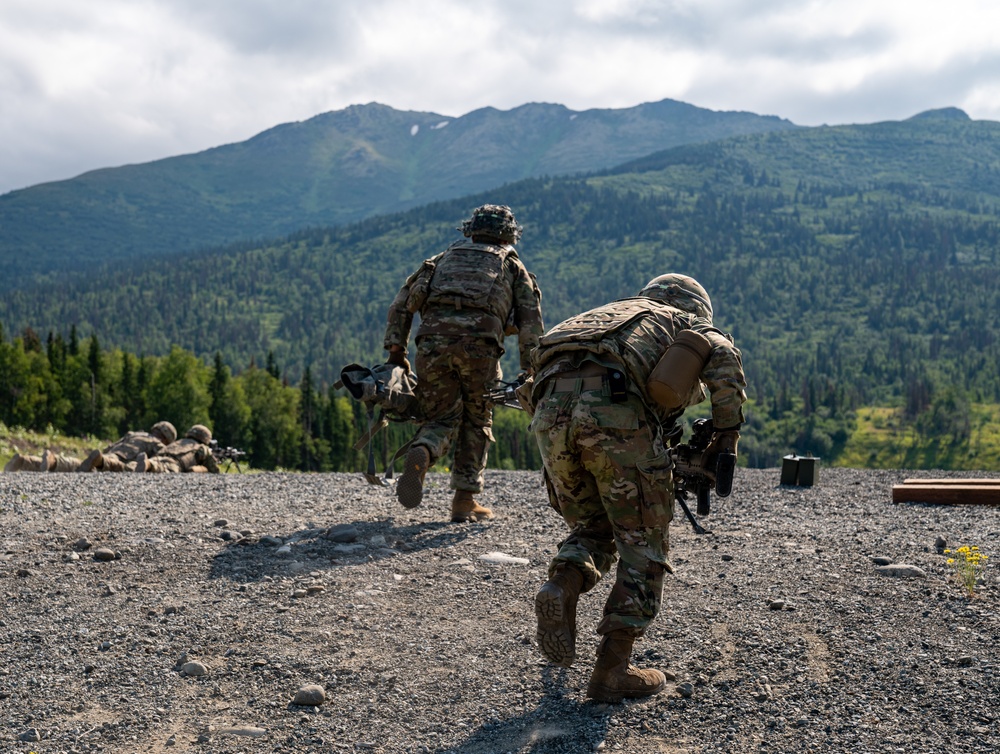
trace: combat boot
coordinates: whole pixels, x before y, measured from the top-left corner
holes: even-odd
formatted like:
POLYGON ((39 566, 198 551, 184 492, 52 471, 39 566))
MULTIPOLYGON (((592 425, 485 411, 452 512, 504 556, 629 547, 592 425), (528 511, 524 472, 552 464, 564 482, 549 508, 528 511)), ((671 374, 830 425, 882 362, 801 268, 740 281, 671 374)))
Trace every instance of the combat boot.
POLYGON ((103 456, 100 450, 96 449, 95 448, 81 464, 77 471, 88 472, 99 470, 103 468, 103 456))
POLYGON ((149 464, 146 452, 140 452, 136 459, 136 463, 134 472, 145 473, 149 470, 149 464))
POLYGON ((630 664, 629 660, 635 638, 628 630, 619 629, 606 634, 599 645, 597 661, 587 688, 587 696, 599 702, 618 702, 625 698, 640 698, 654 695, 665 689, 666 677, 661 671, 654 669, 639 669, 630 664))
POLYGON ((407 453, 403 472, 396 486, 396 495, 401 504, 407 508, 414 508, 420 505, 422 500, 424 479, 431 463, 430 454, 427 448, 423 446, 413 446, 407 453))
POLYGON ((56 459, 55 454, 46 448, 41 457, 39 472, 50 472, 55 471, 57 462, 56 459))
POLYGON ((537 593, 535 600, 535 609, 537 621, 536 639, 540 650, 544 656, 552 662, 563 667, 570 667, 575 659, 576 623, 576 610, 578 599, 584 584, 584 574, 576 567, 567 563, 558 563, 555 567, 552 575, 537 593))
POLYGON ((456 490, 452 504, 451 521, 454 523, 473 522, 495 518, 492 510, 480 505, 474 498, 474 492, 463 490, 456 490))

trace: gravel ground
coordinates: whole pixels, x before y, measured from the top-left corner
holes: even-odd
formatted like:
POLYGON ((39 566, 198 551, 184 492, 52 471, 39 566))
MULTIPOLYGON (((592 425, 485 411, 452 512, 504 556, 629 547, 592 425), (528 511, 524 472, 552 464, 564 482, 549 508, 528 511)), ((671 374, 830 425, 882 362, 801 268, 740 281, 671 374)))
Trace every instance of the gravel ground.
POLYGON ((778 470, 740 470, 732 497, 715 503, 709 535, 696 536, 680 517, 670 533, 675 574, 667 577, 663 611, 636 648, 635 660, 676 676, 658 697, 612 706, 584 698, 608 579, 580 600, 580 658, 570 670, 547 665, 535 648, 533 600, 564 527, 546 503, 537 472, 491 472, 483 499, 499 516, 487 524, 448 524, 447 477, 431 473, 424 505, 408 512, 386 491, 347 474, 144 475, 0 474, 0 752, 466 752, 472 754, 583 752, 1000 752, 1000 640, 995 562, 990 560, 976 598, 967 598, 937 546, 977 545, 1000 562, 1000 513, 996 507, 892 504, 890 489, 905 477, 948 474, 822 469, 817 487, 780 487, 778 470), (879 572, 876 558, 921 569, 908 577, 879 572))

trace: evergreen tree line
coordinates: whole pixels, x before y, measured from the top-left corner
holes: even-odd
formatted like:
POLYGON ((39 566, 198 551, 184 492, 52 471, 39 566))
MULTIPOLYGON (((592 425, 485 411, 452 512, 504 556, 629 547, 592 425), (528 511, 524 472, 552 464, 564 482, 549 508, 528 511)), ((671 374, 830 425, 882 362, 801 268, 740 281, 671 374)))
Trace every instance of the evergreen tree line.
MULTIPOLYGON (((175 345, 166 356, 140 356, 118 349, 102 350, 96 333, 82 339, 74 325, 67 336, 50 332, 44 342, 30 327, 8 341, 0 324, 0 425, 92 439, 97 446, 130 430, 147 429, 159 420, 171 421, 181 435, 193 424, 208 425, 220 446, 242 449, 254 469, 346 472, 363 470, 367 464, 366 448, 354 449, 358 438, 367 430, 369 419, 362 405, 342 390, 315 381, 308 366, 296 386, 283 376, 272 351, 268 353, 261 368, 253 358, 246 369, 235 375, 218 352, 210 364, 175 345)), ((540 468, 538 452, 526 430, 527 418, 519 411, 498 409, 494 430, 497 442, 490 454, 491 468, 540 468)), ((380 473, 412 433, 413 425, 392 422, 376 438, 372 446, 380 473)))
MULTIPOLYGON (((904 419, 922 427, 941 426, 948 408, 1000 403, 1000 184, 991 175, 957 169, 967 152, 928 127, 916 141, 899 141, 888 128, 819 129, 682 149, 595 176, 521 181, 500 191, 526 229, 517 250, 540 284, 546 325, 636 291, 652 277, 670 271, 694 275, 712 294, 718 326, 732 332, 744 355, 751 399, 742 456, 753 466, 775 465, 786 452, 810 452, 833 460, 850 437, 859 407, 905 407, 904 419)), ((30 323, 46 329, 72 323, 134 353, 166 354, 179 342, 206 362, 219 353, 226 364, 247 364, 252 354, 274 353, 285 381, 329 385, 345 364, 381 361, 386 308, 407 273, 458 237, 454 227, 476 204, 499 199, 493 192, 342 227, 308 229, 257 247, 249 245, 211 250, 176 260, 121 264, 61 282, 21 288, 0 300, 0 318, 21 333, 30 323), (117 316, 125 310, 139 310, 139 318, 117 316)), ((508 341, 502 367, 508 375, 517 371, 515 341, 508 341)))

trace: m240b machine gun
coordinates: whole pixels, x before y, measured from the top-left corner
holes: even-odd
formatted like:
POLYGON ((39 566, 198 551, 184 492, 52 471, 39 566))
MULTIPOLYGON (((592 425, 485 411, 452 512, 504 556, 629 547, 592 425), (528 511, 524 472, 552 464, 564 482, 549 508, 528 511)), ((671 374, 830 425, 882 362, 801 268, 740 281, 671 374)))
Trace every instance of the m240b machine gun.
POLYGON ((711 512, 710 493, 713 488, 719 497, 726 497, 731 494, 737 455, 730 453, 720 453, 708 458, 706 450, 712 438, 714 428, 710 419, 698 419, 693 424, 690 440, 686 443, 679 443, 681 427, 666 436, 671 445, 670 450, 674 465, 673 477, 675 498, 697 534, 711 533, 698 523, 687 504, 688 497, 692 496, 696 499, 698 516, 706 516, 711 512))
POLYGON ((246 452, 233 447, 223 447, 218 445, 217 441, 213 439, 210 444, 212 454, 217 464, 221 467, 225 461, 227 472, 231 465, 235 464, 238 472, 242 473, 240 465, 240 461, 247 455, 246 452))

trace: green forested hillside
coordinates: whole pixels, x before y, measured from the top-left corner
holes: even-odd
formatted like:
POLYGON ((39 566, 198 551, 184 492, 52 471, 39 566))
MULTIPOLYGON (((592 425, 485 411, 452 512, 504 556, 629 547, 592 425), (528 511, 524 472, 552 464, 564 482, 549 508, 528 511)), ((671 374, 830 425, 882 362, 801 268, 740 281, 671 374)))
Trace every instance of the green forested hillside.
POLYGON ((487 189, 528 177, 576 173, 606 168, 666 147, 795 126, 777 117, 737 112, 716 112, 669 100, 626 109, 573 112, 560 105, 531 104, 503 112, 488 107, 457 118, 422 112, 404 112, 373 103, 319 115, 306 121, 278 126, 243 142, 144 164, 92 171, 74 179, 44 184, 0 196, 0 260, 4 268, 0 291, 18 287, 34 276, 92 268, 104 261, 155 258, 247 239, 271 238, 310 227, 333 226, 487 189))
POLYGON ((651 277, 670 270, 692 274, 705 284, 715 301, 718 324, 733 332, 745 358, 751 392, 744 456, 752 465, 774 464, 785 452, 812 452, 835 461, 857 430, 857 408, 896 406, 903 421, 927 434, 947 428, 947 442, 959 448, 973 439, 975 406, 1000 403, 1000 267, 1000 124, 949 118, 923 118, 899 123, 797 130, 674 149, 589 178, 526 180, 487 194, 436 204, 338 229, 302 231, 279 242, 213 251, 177 259, 111 269, 59 285, 15 292, 0 305, 0 319, 12 333, 29 324, 41 333, 73 325, 140 353, 164 353, 174 342, 205 356, 220 350, 228 363, 239 366, 272 350, 293 383, 306 365, 316 379, 329 382, 346 362, 380 360, 385 308, 407 272, 458 235, 452 229, 476 204, 488 200, 509 203, 525 226, 520 255, 541 283, 547 325, 593 305, 632 294, 651 277))

